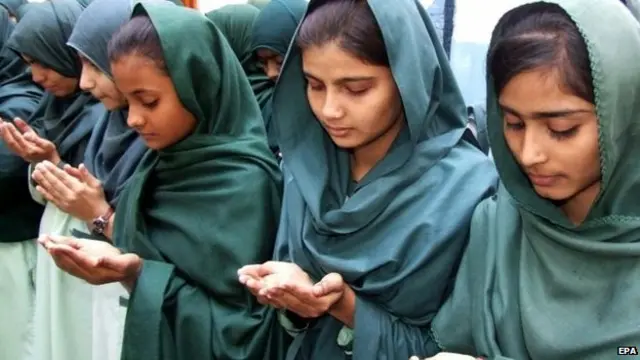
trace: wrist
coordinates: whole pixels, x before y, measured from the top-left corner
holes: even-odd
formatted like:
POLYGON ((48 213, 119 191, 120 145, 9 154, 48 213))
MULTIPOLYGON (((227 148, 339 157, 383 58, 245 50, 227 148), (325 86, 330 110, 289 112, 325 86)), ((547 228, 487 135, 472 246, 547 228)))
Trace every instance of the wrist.
POLYGON ((97 235, 103 235, 107 229, 112 218, 114 213, 114 209, 107 203, 105 201, 102 205, 96 206, 92 214, 90 219, 86 219, 92 232, 97 235))
POLYGON ((338 299, 329 309, 328 314, 335 318, 350 328, 354 327, 353 326, 353 319, 355 311, 355 294, 351 288, 345 283, 343 286, 344 288, 342 294, 338 299))
POLYGON ((138 277, 139 277, 142 270, 143 262, 142 258, 138 257, 138 263, 136 271, 132 273, 132 274, 122 281, 121 282, 122 285, 126 288, 128 292, 132 292, 136 284, 138 277))

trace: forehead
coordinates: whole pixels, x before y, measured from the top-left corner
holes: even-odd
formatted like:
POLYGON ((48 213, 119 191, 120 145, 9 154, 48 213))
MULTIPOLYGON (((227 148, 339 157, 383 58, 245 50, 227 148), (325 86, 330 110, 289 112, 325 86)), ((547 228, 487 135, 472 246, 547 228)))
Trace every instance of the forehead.
POLYGON ((303 71, 308 74, 318 79, 329 80, 334 80, 342 78, 365 77, 370 77, 374 78, 387 76, 390 77, 390 71, 387 67, 368 64, 340 47, 336 43, 332 42, 319 46, 312 46, 302 51, 303 71))
POLYGON ((163 72, 159 69, 154 61, 143 56, 135 55, 128 55, 122 57, 115 62, 110 63, 114 80, 122 92, 127 92, 134 91, 138 89, 147 88, 153 88, 161 90, 168 86, 173 86, 172 82, 168 75, 163 72))
POLYGON ((513 77, 505 86, 499 95, 499 101, 502 106, 506 106, 519 112, 525 114, 544 111, 553 111, 559 108, 570 109, 593 105, 567 90, 560 76, 556 71, 538 70, 534 70, 521 73, 513 77))

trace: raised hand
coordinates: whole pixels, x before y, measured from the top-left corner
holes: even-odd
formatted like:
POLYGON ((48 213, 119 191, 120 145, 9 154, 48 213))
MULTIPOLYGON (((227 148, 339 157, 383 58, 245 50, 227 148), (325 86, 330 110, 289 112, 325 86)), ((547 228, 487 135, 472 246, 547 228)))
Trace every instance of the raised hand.
POLYGON ((12 124, 11 122, 0 121, 0 137, 5 143, 10 150, 28 162, 35 163, 46 160, 50 161, 56 164, 60 162, 60 157, 53 143, 40 137, 27 123, 17 117, 12 124))
POLYGON ((82 164, 77 170, 66 164, 64 171, 51 162, 45 161, 38 164, 33 172, 32 177, 37 184, 36 190, 42 194, 46 200, 53 203, 61 210, 73 216, 86 222, 90 222, 94 219, 106 213, 110 206, 106 200, 104 191, 99 180, 92 176, 86 168, 82 164))

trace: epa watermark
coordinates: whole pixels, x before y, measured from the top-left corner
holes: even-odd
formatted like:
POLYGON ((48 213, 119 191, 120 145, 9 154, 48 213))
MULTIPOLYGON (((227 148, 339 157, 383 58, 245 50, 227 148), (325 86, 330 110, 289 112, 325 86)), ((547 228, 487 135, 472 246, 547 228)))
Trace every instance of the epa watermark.
POLYGON ((638 347, 634 346, 621 346, 617 348, 617 354, 623 356, 636 356, 640 355, 638 351, 638 347))

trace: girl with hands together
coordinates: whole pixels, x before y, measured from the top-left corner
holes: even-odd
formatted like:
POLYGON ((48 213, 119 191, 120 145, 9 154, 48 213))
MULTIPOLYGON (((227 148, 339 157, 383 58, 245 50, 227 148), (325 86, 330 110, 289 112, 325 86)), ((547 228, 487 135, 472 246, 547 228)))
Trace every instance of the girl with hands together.
POLYGON ((284 62, 273 98, 275 132, 279 139, 285 181, 282 211, 272 262, 240 268, 239 279, 262 302, 288 310, 279 314, 280 325, 295 338, 286 358, 298 360, 317 359, 347 360, 406 359, 413 355, 429 355, 423 347, 432 317, 441 305, 468 237, 468 227, 475 205, 492 192, 497 178, 492 164, 483 153, 465 140, 467 115, 447 59, 425 11, 415 0, 322 1, 311 0, 284 62), (408 36, 399 40, 398 32, 408 36))

